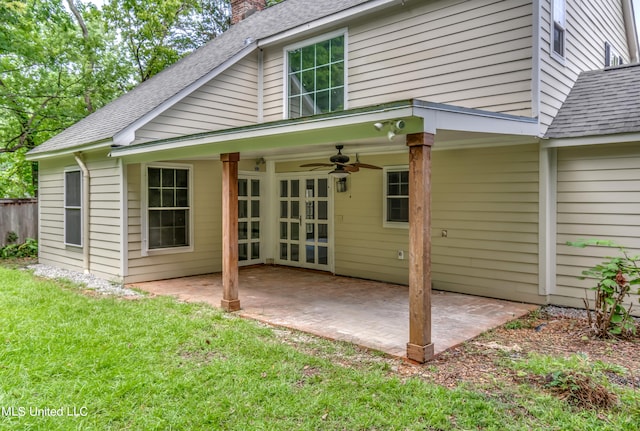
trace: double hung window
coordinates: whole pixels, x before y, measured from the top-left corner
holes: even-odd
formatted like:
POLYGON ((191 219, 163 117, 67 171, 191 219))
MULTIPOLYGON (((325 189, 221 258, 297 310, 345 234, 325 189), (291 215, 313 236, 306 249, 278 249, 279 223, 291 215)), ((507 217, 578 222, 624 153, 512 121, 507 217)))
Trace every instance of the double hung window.
POLYGON ((66 171, 64 175, 64 240, 66 245, 82 246, 82 173, 78 170, 66 171))
POLYGON ((562 58, 565 58, 565 45, 566 23, 566 5, 565 0, 553 0, 552 39, 552 50, 554 54, 562 58))
POLYGON ((389 227, 394 226, 400 226, 398 227, 408 226, 409 218, 409 173, 407 168, 385 168, 384 175, 384 225, 389 227))
POLYGON ((190 186, 190 168, 147 166, 147 201, 148 250, 160 249, 190 246, 190 213, 191 209, 190 186))

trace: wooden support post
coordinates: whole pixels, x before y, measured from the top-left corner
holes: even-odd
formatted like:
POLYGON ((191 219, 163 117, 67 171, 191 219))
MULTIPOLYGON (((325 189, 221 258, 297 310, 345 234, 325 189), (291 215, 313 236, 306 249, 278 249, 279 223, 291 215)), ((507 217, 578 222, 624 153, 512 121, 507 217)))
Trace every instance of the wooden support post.
POLYGON ((222 266, 223 298, 221 302, 221 306, 224 310, 230 312, 240 310, 240 302, 238 296, 238 169, 239 153, 221 154, 221 160, 223 164, 222 175, 222 242, 223 262, 222 266))
POLYGON ((433 358, 434 354, 434 348, 431 338, 431 193, 431 147, 434 141, 434 135, 427 133, 407 134, 407 146, 409 146, 409 256, 409 342, 407 346, 407 358, 416 362, 423 363, 433 358))

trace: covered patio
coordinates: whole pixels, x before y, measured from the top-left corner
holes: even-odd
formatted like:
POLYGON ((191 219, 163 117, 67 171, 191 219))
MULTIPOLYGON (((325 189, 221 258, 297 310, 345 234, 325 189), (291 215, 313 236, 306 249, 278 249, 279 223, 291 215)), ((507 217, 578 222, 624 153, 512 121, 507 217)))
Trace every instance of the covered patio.
MULTIPOLYGON (((406 342, 409 331, 409 288, 405 286, 346 277, 336 276, 323 272, 277 266, 261 265, 239 269, 239 282, 241 286, 242 309, 237 312, 240 316, 279 326, 287 327, 331 339, 346 341, 395 356, 402 357, 406 356, 406 342)), ((487 330, 524 315, 538 306, 448 292, 432 291, 432 339, 435 355, 474 337, 487 330)), ((223 290, 222 273, 213 274, 134 284, 129 286, 157 295, 170 295, 187 302, 202 302, 219 307, 223 290)))

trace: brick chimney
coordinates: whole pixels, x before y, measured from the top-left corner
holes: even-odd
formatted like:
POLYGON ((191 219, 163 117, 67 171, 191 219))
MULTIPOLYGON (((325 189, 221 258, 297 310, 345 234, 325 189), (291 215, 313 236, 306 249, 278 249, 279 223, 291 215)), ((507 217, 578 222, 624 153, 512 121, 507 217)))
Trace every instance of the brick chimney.
POLYGON ((241 21, 257 11, 260 11, 266 8, 266 0, 231 0, 231 7, 232 11, 231 24, 235 24, 241 21))

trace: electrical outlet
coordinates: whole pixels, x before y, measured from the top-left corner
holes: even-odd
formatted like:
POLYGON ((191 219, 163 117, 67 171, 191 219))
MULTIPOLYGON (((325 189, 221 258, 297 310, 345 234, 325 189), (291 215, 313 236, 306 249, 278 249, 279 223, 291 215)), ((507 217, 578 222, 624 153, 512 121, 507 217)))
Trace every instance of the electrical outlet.
POLYGON ((404 250, 398 250, 397 253, 397 259, 400 260, 404 260, 404 250))

